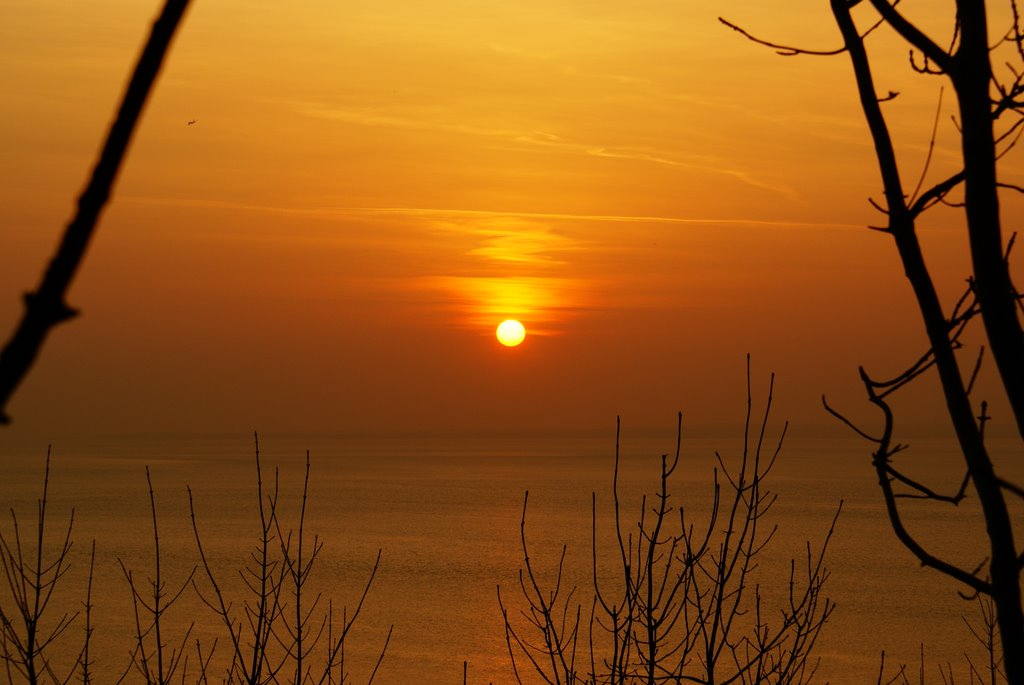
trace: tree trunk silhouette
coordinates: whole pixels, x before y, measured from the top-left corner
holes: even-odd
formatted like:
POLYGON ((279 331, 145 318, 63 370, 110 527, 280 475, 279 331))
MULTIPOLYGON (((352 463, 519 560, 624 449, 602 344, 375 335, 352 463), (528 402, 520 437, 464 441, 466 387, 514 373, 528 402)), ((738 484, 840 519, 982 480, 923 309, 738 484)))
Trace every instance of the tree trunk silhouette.
POLYGON ((880 230, 893 238, 925 327, 930 349, 918 361, 893 379, 880 381, 859 370, 870 402, 879 408, 884 419, 880 436, 861 430, 825 403, 827 409, 876 445, 873 460, 893 530, 904 545, 923 563, 967 585, 973 593, 991 596, 995 607, 1007 682, 1024 685, 1024 616, 1020 588, 1022 563, 1005 494, 1024 498, 1024 489, 1000 477, 986 447, 987 403, 973 403, 971 393, 983 358, 980 352, 970 374, 963 374, 957 355, 963 330, 976 316, 981 318, 1002 387, 1009 402, 1018 433, 1024 441, 1024 334, 1019 313, 1023 308, 1009 271, 1009 253, 1013 242, 1002 235, 999 201, 998 160, 1014 147, 1024 108, 1024 42, 1016 0, 1008 0, 1014 21, 1006 34, 994 42, 989 38, 986 2, 956 0, 956 25, 950 49, 944 49, 911 23, 888 0, 866 0, 880 17, 866 32, 857 28, 850 11, 865 0, 829 0, 843 39, 842 49, 817 52, 763 41, 728 21, 720 21, 754 41, 786 55, 849 55, 854 72, 859 99, 870 131, 884 189, 885 204, 871 203, 885 215, 888 223, 880 230), (963 165, 960 171, 922 191, 906 195, 882 103, 896 96, 878 97, 865 40, 880 24, 891 28, 911 47, 911 64, 919 73, 946 76, 957 98, 959 139, 963 165), (947 410, 965 465, 964 481, 956 494, 943 495, 900 470, 892 458, 907 447, 894 441, 895 416, 887 397, 932 368, 938 373, 947 410), (930 553, 903 525, 898 498, 926 499, 958 504, 972 485, 983 514, 990 556, 975 569, 965 570, 930 553), (972 271, 967 291, 949 314, 944 311, 918 239, 917 217, 945 200, 954 189, 961 189, 972 271), (1014 54, 1007 82, 994 78, 991 52, 1008 43, 1014 54), (1016 120, 995 131, 1002 114, 1015 113, 1016 120))

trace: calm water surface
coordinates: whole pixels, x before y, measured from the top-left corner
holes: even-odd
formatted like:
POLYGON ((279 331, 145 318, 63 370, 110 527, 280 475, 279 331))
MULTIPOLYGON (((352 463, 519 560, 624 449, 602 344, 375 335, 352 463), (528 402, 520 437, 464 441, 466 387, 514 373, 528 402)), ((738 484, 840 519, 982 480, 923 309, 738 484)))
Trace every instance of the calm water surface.
MULTIPOLYGON (((365 681, 390 626, 395 631, 375 683, 386 685, 462 683, 464 661, 472 683, 512 683, 496 587, 518 608, 519 530, 525 491, 530 490, 527 529, 532 560, 543 573, 554 570, 563 544, 568 546, 567 571, 587 605, 590 595, 591 493, 597 494, 599 530, 609 531, 614 434, 597 438, 479 439, 290 439, 261 436, 263 478, 269 484, 279 470, 281 517, 288 526, 296 525, 305 453, 309 448, 313 467, 306 529, 324 543, 312 582, 336 607, 355 605, 380 549, 381 565, 347 650, 347 668, 356 683, 365 681)), ((165 583, 170 593, 197 561, 185 487, 192 486, 201 535, 226 586, 240 602, 237 574, 258 538, 254 452, 251 437, 180 439, 115 438, 54 447, 50 487, 50 537, 56 538, 75 507, 73 569, 54 601, 75 612, 82 603, 88 544, 97 540, 94 610, 96 669, 108 680, 126 669, 133 628, 130 597, 119 560, 140 580, 153 577, 153 539, 144 467, 149 464, 156 496, 165 583)), ((957 586, 914 562, 888 529, 863 442, 789 437, 768 484, 780 496, 770 515, 780 529, 764 559, 765 584, 779 584, 792 557, 802 557, 808 539, 817 550, 841 498, 846 501, 828 557, 832 572, 828 592, 838 606, 819 643, 820 678, 837 684, 875 682, 882 650, 888 662, 916 663, 922 644, 929 662, 962 664, 964 651, 974 649, 961 617, 974 615, 975 607, 957 598, 957 586)), ((934 548, 971 567, 981 559, 974 509, 970 504, 954 511, 932 507, 909 517, 909 525, 934 548)), ((625 428, 622 446, 623 516, 636 518, 641 494, 656 489, 660 453, 674 450, 674 434, 631 436, 625 428)), ((740 447, 734 438, 687 440, 672 490, 697 516, 708 507, 715 449, 731 464, 740 447)), ((5 454, 0 502, 18 511, 23 536, 31 529, 42 480, 45 445, 33 453, 5 454)), ((189 644, 199 637, 206 645, 218 633, 216 620, 189 591, 167 615, 169 642, 178 642, 189 623, 196 622, 189 644)), ((954 487, 960 476, 948 448, 921 440, 909 455, 936 485, 954 487)), ((2 522, 5 536, 12 532, 9 517, 2 522)))

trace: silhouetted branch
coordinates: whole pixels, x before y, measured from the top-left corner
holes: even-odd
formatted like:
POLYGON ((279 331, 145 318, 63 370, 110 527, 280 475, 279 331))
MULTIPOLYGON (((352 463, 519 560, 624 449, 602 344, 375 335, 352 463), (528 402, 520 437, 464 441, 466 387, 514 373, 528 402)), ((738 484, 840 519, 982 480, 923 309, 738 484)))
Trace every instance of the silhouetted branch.
POLYGON ((9 683, 15 683, 15 675, 30 685, 37 685, 45 680, 61 685, 70 681, 80 666, 87 678, 89 661, 88 652, 91 635, 89 617, 92 571, 90 562, 89 589, 86 593, 86 631, 82 649, 78 651, 58 648, 58 641, 78 617, 78 613, 65 613, 48 626, 48 608, 56 590, 70 569, 71 536, 74 524, 74 509, 70 513, 63 539, 51 557, 45 554, 50 457, 48 448, 44 472, 42 496, 37 501, 36 525, 33 548, 23 541, 18 518, 14 510, 10 510, 14 539, 0 532, 0 565, 3 569, 6 589, 14 606, 0 601, 0 657, 9 683), (59 676, 50 655, 54 653, 77 655, 65 676, 59 676))
POLYGON ((177 591, 169 595, 163 578, 158 524, 154 492, 148 466, 145 470, 150 504, 154 547, 154 577, 148 581, 148 591, 143 593, 131 572, 120 558, 118 562, 131 592, 135 629, 135 643, 130 663, 117 683, 123 682, 133 667, 148 685, 164 685, 171 682, 180 667, 182 683, 186 676, 183 660, 186 655, 185 647, 195 623, 190 623, 177 647, 167 652, 167 644, 163 635, 163 617, 191 584, 196 568, 192 569, 177 591))
POLYGON ((284 624, 284 636, 274 634, 294 664, 294 683, 303 683, 308 675, 309 667, 305 663, 305 659, 315 648, 323 634, 328 618, 323 616, 318 629, 311 633, 310 623, 321 597, 318 593, 308 608, 303 607, 304 590, 313 566, 323 546, 318 537, 314 537, 312 548, 307 558, 305 544, 305 518, 308 495, 310 468, 309 452, 307 450, 303 488, 296 542, 296 552, 292 552, 292 532, 284 533, 281 528, 280 519, 275 516, 274 521, 277 537, 281 542, 281 553, 286 579, 290 583, 294 615, 293 622, 284 624))
POLYGON ((548 590, 540 583, 525 540, 526 498, 520 528, 524 565, 520 572, 520 590, 527 607, 520 615, 526 625, 517 628, 499 588, 498 593, 515 680, 523 683, 519 662, 527 663, 545 683, 603 685, 679 683, 807 683, 813 676, 818 663, 809 658, 820 632, 833 609, 823 590, 828 577, 823 558, 836 522, 835 517, 820 553, 814 554, 808 545, 803 564, 791 561, 787 601, 770 618, 754 573, 776 530, 763 524, 776 497, 764 487, 764 480, 778 456, 783 437, 769 453, 765 439, 772 398, 770 388, 764 415, 754 432, 748 361, 747 413, 744 428, 744 446, 736 468, 730 471, 720 455, 713 482, 714 497, 704 524, 697 527, 687 521, 683 507, 676 508, 669 493, 670 478, 680 465, 682 433, 679 415, 675 455, 662 454, 658 491, 642 498, 636 525, 628 535, 619 524, 618 465, 619 422, 616 428, 616 456, 613 489, 620 568, 608 577, 599 571, 596 528, 596 495, 592 495, 593 579, 594 589, 589 626, 589 672, 583 673, 576 665, 582 605, 573 600, 577 588, 563 594, 561 585, 566 552, 565 547, 548 590), (722 470, 730 495, 722 499, 718 470, 722 470))
POLYGON ((868 0, 879 13, 885 22, 899 33, 905 40, 924 54, 925 58, 936 64, 943 73, 948 73, 952 65, 951 55, 935 43, 896 10, 896 3, 891 4, 885 0, 868 0))
MULTIPOLYGON (((324 543, 315 535, 307 546, 306 519, 311 467, 307 451, 298 529, 285 531, 278 513, 279 486, 276 470, 272 491, 264 490, 258 436, 254 433, 259 521, 259 538, 246 566, 238 571, 246 597, 236 610, 209 557, 199 532, 192 492, 188 491, 193 532, 207 584, 206 590, 192 582, 200 598, 217 616, 228 634, 231 660, 226 673, 228 681, 256 685, 281 682, 329 684, 350 682, 344 668, 345 643, 353 626, 360 615, 380 565, 380 550, 351 617, 344 608, 339 631, 335 631, 333 603, 320 612, 322 595, 308 596, 308 584, 324 543), (326 642, 322 652, 317 648, 325 638, 326 642), (322 662, 313 657, 316 653, 322 655, 322 662)), ((371 683, 385 655, 391 634, 390 630, 367 682, 371 683)))
MULTIPOLYGON (((772 49, 782 56, 796 56, 800 55, 817 56, 835 56, 843 53, 848 49, 844 46, 835 49, 825 50, 813 50, 774 43, 754 36, 741 27, 721 17, 717 17, 719 22, 740 34, 752 42, 772 49)), ((861 39, 865 38, 884 23, 884 19, 878 21, 862 34, 861 39)))
POLYGON ((232 659, 228 675, 250 685, 256 685, 271 682, 285 663, 281 660, 274 664, 267 650, 274 626, 279 619, 283 610, 280 596, 286 571, 284 564, 271 558, 272 544, 274 537, 278 491, 276 475, 272 493, 265 494, 260 463, 258 436, 254 434, 260 535, 256 548, 250 555, 250 563, 238 571, 250 596, 242 604, 240 617, 228 601, 202 543, 196 519, 191 489, 188 489, 192 527, 200 557, 200 565, 210 586, 209 595, 201 590, 196 582, 193 585, 203 602, 217 614, 228 633, 232 652, 232 659), (243 634, 243 616, 248 629, 243 634))
POLYGON ((874 443, 880 443, 882 439, 872 436, 860 428, 844 415, 830 405, 823 394, 821 398, 824 408, 827 412, 850 428, 864 439, 874 443))
POLYGON ((88 578, 85 601, 83 605, 84 613, 84 634, 83 647, 79 657, 79 662, 81 669, 80 679, 83 685, 90 685, 92 681, 92 674, 91 670, 94 660, 89 653, 94 629, 91 618, 93 606, 92 601, 92 588, 94 576, 96 551, 96 544, 94 539, 91 546, 88 578))
POLYGON ((866 373, 862 370, 861 375, 870 402, 880 409, 883 415, 883 434, 873 455, 873 461, 883 495, 890 524, 901 543, 917 557, 921 564, 935 569, 963 583, 978 592, 991 593, 991 584, 966 571, 929 553, 905 528, 900 511, 896 503, 896 495, 892 486, 892 475, 889 459, 894 453, 892 440, 894 425, 894 416, 888 403, 876 393, 866 373))
POLYGON ((910 197, 910 201, 912 208, 916 203, 914 199, 918 197, 924 182, 933 157, 935 144, 937 138, 938 128, 941 113, 944 90, 940 88, 936 111, 930 136, 928 150, 924 164, 916 186, 910 197))
POLYGON ((9 423, 6 405, 35 360, 51 328, 75 316, 77 312, 65 303, 66 292, 82 260, 101 213, 108 200, 142 110, 189 0, 167 0, 154 26, 138 61, 89 182, 79 199, 77 211, 67 227, 57 250, 49 264, 37 289, 24 295, 25 309, 22 319, 0 354, 0 424, 9 423))
POLYGON ((962 171, 953 175, 941 182, 933 186, 923 193, 914 201, 909 209, 912 216, 916 217, 936 204, 944 201, 947 194, 964 181, 964 174, 962 171))

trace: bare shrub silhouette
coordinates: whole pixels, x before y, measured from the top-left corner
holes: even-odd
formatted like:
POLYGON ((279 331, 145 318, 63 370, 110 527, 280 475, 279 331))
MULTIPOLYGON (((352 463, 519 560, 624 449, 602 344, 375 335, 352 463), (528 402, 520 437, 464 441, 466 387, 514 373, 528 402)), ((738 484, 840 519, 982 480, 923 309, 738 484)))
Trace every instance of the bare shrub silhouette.
MULTIPOLYGON (((972 602, 976 611, 974 618, 962 617, 967 630, 981 649, 985 662, 980 663, 965 651, 963 655, 963 672, 969 685, 996 685, 1007 682, 1004 669, 994 600, 988 595, 979 594, 974 596, 972 602)), ((911 685, 907 664, 899 664, 891 675, 887 672, 884 651, 881 656, 877 685, 911 685)), ((956 685, 957 675, 950 660, 936 665, 939 678, 944 685, 956 685)), ((927 683, 926 670, 927 662, 923 643, 920 650, 916 681, 921 685, 927 683)))
POLYGON ((86 187, 79 198, 77 210, 66 228, 62 238, 36 290, 24 296, 25 311, 17 327, 0 353, 0 425, 9 423, 6 406, 14 392, 36 359, 48 334, 53 327, 76 316, 78 312, 64 302, 67 290, 84 257, 86 249, 109 197, 145 104, 189 0, 167 0, 138 59, 116 115, 86 187))
POLYGON ((118 681, 122 683, 130 673, 136 672, 146 685, 166 685, 177 680, 176 676, 180 672, 180 681, 184 683, 187 675, 187 644, 195 624, 193 620, 184 632, 177 646, 169 649, 164 627, 164 617, 189 586, 196 571, 195 566, 176 590, 168 591, 167 583, 162 574, 160 540, 155 496, 149 469, 147 465, 146 476, 154 541, 154 575, 144 583, 138 582, 132 570, 119 558, 118 563, 130 589, 135 630, 135 645, 131 654, 130 663, 118 681))
POLYGON ((1008 480, 993 459, 986 438, 986 426, 992 419, 986 399, 977 400, 974 391, 986 348, 982 347, 973 359, 958 359, 967 325, 980 317, 998 377, 1020 439, 1024 441, 1024 303, 1008 268, 1014 237, 1003 238, 999 193, 1024 191, 1021 187, 999 181, 999 164, 1016 145, 1024 128, 1024 30, 1016 0, 1006 0, 1010 24, 1001 35, 989 36, 988 2, 957 0, 946 40, 935 41, 887 0, 830 0, 831 9, 844 43, 835 50, 809 50, 761 40, 728 21, 720 20, 748 38, 786 55, 849 55, 856 81, 858 97, 868 125, 882 181, 884 200, 869 202, 882 214, 884 224, 875 230, 892 237, 924 324, 929 348, 919 359, 889 378, 879 379, 861 368, 859 373, 869 402, 880 411, 880 425, 870 430, 856 425, 826 403, 826 408, 873 445, 873 461, 891 526, 901 543, 925 566, 938 570, 966 587, 966 596, 985 595, 992 598, 1008 683, 1024 685, 1024 607, 1021 592, 1022 552, 1017 542, 1021 521, 1013 518, 1006 498, 1024 499, 1024 487, 1008 480), (939 129, 941 96, 924 167, 918 180, 906 184, 883 104, 899 94, 878 95, 866 39, 879 27, 890 29, 909 47, 911 67, 924 76, 940 78, 949 85, 957 101, 952 130, 961 150, 959 168, 936 182, 928 179, 939 129), (931 484, 927 474, 911 474, 895 457, 908 447, 897 440, 892 396, 930 370, 937 373, 948 416, 963 461, 964 475, 960 485, 946 490, 931 484), (904 508, 915 502, 936 502, 957 506, 973 488, 982 511, 989 555, 970 567, 940 557, 904 526, 904 508), (919 239, 917 222, 927 212, 943 205, 961 211, 970 249, 971 270, 963 296, 950 307, 943 307, 919 239), (851 12, 858 4, 874 9, 873 23, 866 30, 860 29, 851 12), (997 74, 993 61, 1004 65, 997 74))
MULTIPOLYGON (((192 583, 203 602, 217 615, 227 633, 231 653, 226 675, 228 682, 250 685, 285 682, 301 685, 308 683, 351 683, 344 661, 346 638, 360 614, 379 567, 381 555, 379 551, 361 595, 351 615, 343 608, 340 624, 336 626, 333 602, 322 608, 322 595, 308 596, 308 584, 322 544, 316 536, 307 547, 305 524, 310 468, 309 455, 307 451, 301 505, 297 530, 284 530, 278 514, 278 475, 275 469, 272 488, 265 490, 256 435, 256 460, 259 537, 247 563, 237 572, 244 586, 240 610, 229 598, 223 581, 210 561, 201 537, 191 490, 189 500, 193 532, 200 557, 205 589, 195 579, 192 583)), ((390 642, 393 627, 388 632, 367 683, 372 683, 390 642)))
POLYGON ((592 597, 586 607, 578 597, 579 587, 564 587, 565 546, 550 586, 542 583, 528 549, 526 531, 527 493, 521 523, 522 565, 519 590, 527 605, 517 621, 498 590, 509 652, 517 682, 523 683, 519 663, 552 685, 681 683, 810 683, 818 663, 811 657, 816 639, 835 607, 823 591, 829 575, 823 559, 837 519, 833 520, 820 551, 813 553, 808 543, 805 559, 790 564, 787 596, 782 606, 771 606, 764 598, 755 572, 776 529, 766 519, 776 497, 764 483, 780 451, 785 429, 773 450, 765 443, 772 390, 756 437, 752 433, 748 359, 747 412, 742 453, 738 465, 730 469, 720 454, 712 483, 713 498, 706 524, 693 524, 684 505, 672 503, 670 479, 680 465, 682 418, 679 414, 675 456, 662 455, 658 489, 650 501, 644 495, 635 527, 623 527, 619 483, 619 427, 617 423, 613 494, 616 571, 608 578, 599 569, 596 493, 592 497, 592 597), (590 618, 581 626, 585 609, 590 618))
MULTIPOLYGON (((146 472, 153 545, 152 575, 144 579, 121 559, 117 561, 130 590, 133 632, 129 662, 116 681, 160 685, 219 682, 250 685, 289 684, 341 685, 356 682, 346 663, 346 641, 362 610, 380 565, 379 550, 354 609, 342 607, 339 616, 332 599, 311 591, 310 580, 324 544, 315 536, 309 541, 306 521, 310 468, 308 452, 297 528, 287 529, 278 513, 278 478, 276 469, 272 489, 264 488, 257 438, 256 459, 259 537, 247 563, 232 572, 241 582, 241 599, 236 605, 221 575, 226 569, 212 564, 202 540, 192 493, 188 491, 191 523, 200 563, 172 585, 165 576, 155 494, 148 466, 146 472), (193 632, 203 619, 195 616, 188 624, 167 615, 188 590, 193 590, 212 612, 226 636, 205 644, 193 632), (227 643, 229 653, 218 662, 217 647, 227 643)), ((49 477, 49 452, 39 501, 34 544, 24 538, 17 515, 12 509, 13 536, 0 531, 0 563, 3 567, 9 599, 0 594, 0 654, 9 684, 60 685, 75 681, 88 685, 95 681, 92 651, 92 585, 96 546, 92 545, 83 612, 64 613, 51 620, 51 607, 57 591, 68 580, 74 511, 58 547, 46 549, 46 520, 49 477), (69 630, 84 613, 84 635, 80 648, 69 648, 69 630)), ((365 682, 371 685, 384 659, 393 631, 389 629, 365 682)))
POLYGON ((20 681, 33 685, 44 683, 65 684, 77 674, 84 684, 91 683, 89 647, 93 629, 91 623, 91 596, 95 550, 93 542, 84 604, 85 614, 84 640, 77 652, 67 646, 66 634, 80 613, 64 613, 54 620, 49 619, 49 607, 56 591, 70 569, 74 509, 70 513, 66 530, 59 545, 48 552, 46 534, 50 457, 48 449, 44 473, 42 494, 37 503, 36 529, 33 542, 24 539, 16 512, 10 509, 13 537, 0 532, 0 564, 3 568, 6 588, 10 594, 9 601, 0 602, 0 654, 9 684, 20 681), (57 672, 66 665, 68 653, 74 656, 66 672, 57 672))

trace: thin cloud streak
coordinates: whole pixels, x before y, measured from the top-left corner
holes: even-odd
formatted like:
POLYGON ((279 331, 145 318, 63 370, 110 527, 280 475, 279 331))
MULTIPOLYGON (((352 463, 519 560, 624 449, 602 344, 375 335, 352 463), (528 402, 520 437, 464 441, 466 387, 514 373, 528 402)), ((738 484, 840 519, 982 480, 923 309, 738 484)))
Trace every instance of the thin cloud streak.
MULTIPOLYGON (((434 121, 423 118, 391 115, 380 111, 363 111, 306 103, 298 103, 293 106, 302 115, 357 125, 439 131, 447 133, 495 138, 526 145, 558 150, 578 155, 645 162, 674 168, 695 170, 728 176, 753 187, 771 191, 796 200, 800 195, 791 188, 772 184, 759 180, 748 173, 721 164, 721 160, 705 156, 686 158, 679 158, 670 152, 654 149, 639 149, 627 146, 581 143, 543 131, 518 131, 509 129, 478 127, 457 123, 434 121)), ((436 115, 442 113, 432 108, 428 113, 436 115)))
POLYGON ((696 225, 718 225, 785 228, 826 228, 840 230, 862 230, 866 227, 861 224, 768 220, 741 218, 693 218, 646 215, 608 215, 490 210, 475 210, 443 208, 375 207, 340 207, 320 210, 340 213, 416 216, 512 217, 517 218, 574 221, 587 221, 607 223, 642 223, 696 225))
POLYGON ((402 207, 312 206, 305 207, 257 204, 231 201, 184 198, 164 198, 148 196, 120 196, 117 201, 140 204, 236 210, 276 214, 327 217, 366 215, 422 216, 441 217, 497 217, 567 221, 587 221, 605 223, 641 223, 658 224, 743 226, 757 228, 854 230, 864 230, 865 224, 754 219, 741 217, 682 217, 647 215, 609 215, 519 211, 448 208, 402 207))
POLYGON ((729 168, 718 158, 707 156, 689 156, 683 159, 675 158, 672 153, 654 149, 623 146, 597 146, 574 142, 544 131, 533 131, 531 135, 517 136, 516 141, 597 157, 645 162, 682 169, 696 170, 728 176, 748 185, 780 194, 794 200, 799 199, 800 195, 793 189, 786 186, 774 185, 760 180, 743 171, 729 168))

